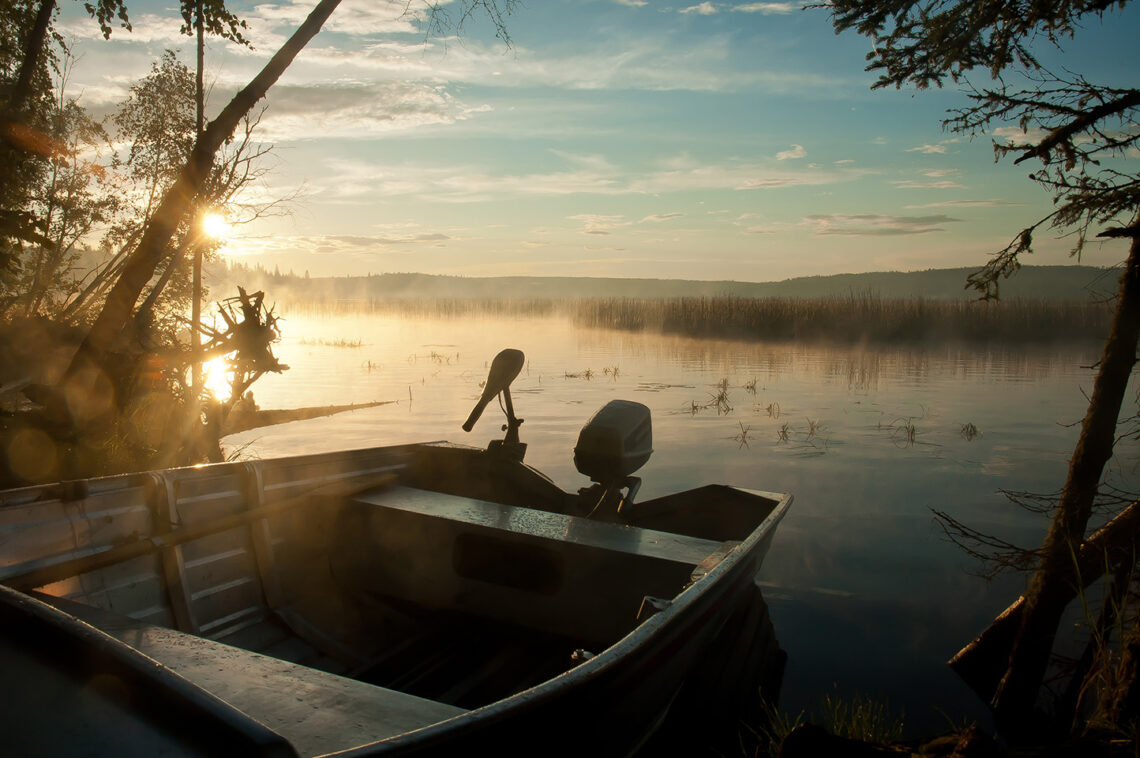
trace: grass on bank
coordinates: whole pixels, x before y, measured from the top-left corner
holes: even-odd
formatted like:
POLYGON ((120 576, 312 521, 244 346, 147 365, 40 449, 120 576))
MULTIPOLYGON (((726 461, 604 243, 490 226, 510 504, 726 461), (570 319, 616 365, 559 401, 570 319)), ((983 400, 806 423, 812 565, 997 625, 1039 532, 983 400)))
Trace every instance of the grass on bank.
POLYGON ((818 709, 809 713, 802 711, 793 715, 773 707, 765 707, 760 725, 746 727, 753 740, 743 740, 742 752, 749 756, 777 756, 781 742, 791 731, 802 724, 811 723, 821 726, 835 736, 875 743, 895 743, 902 739, 906 713, 892 711, 888 702, 857 694, 842 698, 836 693, 828 693, 821 698, 818 709))

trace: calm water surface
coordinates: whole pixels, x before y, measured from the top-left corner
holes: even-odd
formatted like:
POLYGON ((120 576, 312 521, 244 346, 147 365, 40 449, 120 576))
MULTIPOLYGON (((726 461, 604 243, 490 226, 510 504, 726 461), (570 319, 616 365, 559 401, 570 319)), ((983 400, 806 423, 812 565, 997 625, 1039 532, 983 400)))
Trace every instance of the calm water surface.
MULTIPOLYGON (((378 408, 245 432, 225 440, 245 457, 266 457, 439 439, 481 445, 497 435, 502 416, 493 404, 470 435, 459 429, 479 394, 489 360, 504 346, 524 350, 529 362, 511 389, 529 462, 570 491, 589 483, 573 468, 572 451, 578 431, 592 413, 613 397, 642 401, 653 413, 655 455, 642 471, 641 499, 713 482, 795 494, 795 501, 767 557, 762 576, 778 637, 789 656, 781 703, 787 710, 812 709, 821 695, 834 691, 887 698, 916 729, 935 729, 963 716, 985 720, 979 704, 943 664, 1022 589, 1016 576, 988 583, 967 572, 978 567, 946 540, 930 513, 934 508, 1021 545, 1038 545, 1047 524, 1006 502, 999 489, 1051 492, 1060 489, 1091 385, 1097 348, 1064 347, 1016 350, 934 347, 926 349, 849 348, 710 341, 577 328, 558 318, 407 319, 385 316, 287 315, 277 355, 292 369, 260 380, 253 391, 263 409, 395 400, 378 408), (727 408, 714 400, 727 387, 727 408), (356 347, 334 346, 336 340, 362 343, 356 347), (980 434, 963 433, 971 423, 980 434)), ((1112 476, 1121 485, 1140 478, 1137 471, 1115 467, 1112 476)), ((1135 467, 1137 445, 1122 457, 1135 467)))

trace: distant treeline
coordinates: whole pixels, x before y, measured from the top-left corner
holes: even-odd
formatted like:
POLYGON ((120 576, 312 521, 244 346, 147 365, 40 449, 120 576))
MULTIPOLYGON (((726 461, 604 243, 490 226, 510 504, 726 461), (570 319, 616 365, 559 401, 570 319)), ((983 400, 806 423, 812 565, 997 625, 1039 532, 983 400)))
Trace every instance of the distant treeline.
MULTIPOLYGON (((937 269, 908 272, 883 272, 806 277, 770 282, 714 281, 585 277, 547 277, 525 276, 467 277, 404 273, 386 273, 363 276, 318 277, 233 263, 225 267, 216 266, 209 275, 210 284, 230 293, 238 284, 250 291, 264 290, 278 303, 399 298, 406 299, 501 299, 634 298, 639 299, 701 297, 776 298, 831 298, 867 293, 887 299, 921 298, 972 301, 979 293, 964 286, 973 268, 937 269)), ((1090 266, 1025 266, 1000 286, 1002 299, 1101 300, 1115 292, 1119 272, 1090 266)))
POLYGON ((909 343, 936 341, 1035 343, 1055 341, 1104 340, 1111 315, 1111 305, 1099 302, 1015 299, 992 302, 913 298, 891 299, 868 295, 816 298, 685 297, 663 299, 623 298, 541 298, 519 299, 425 298, 421 299, 385 298, 291 303, 288 312, 315 313, 393 313, 406 316, 453 318, 487 316, 532 317, 563 316, 584 327, 656 332, 701 338, 783 341, 909 343))

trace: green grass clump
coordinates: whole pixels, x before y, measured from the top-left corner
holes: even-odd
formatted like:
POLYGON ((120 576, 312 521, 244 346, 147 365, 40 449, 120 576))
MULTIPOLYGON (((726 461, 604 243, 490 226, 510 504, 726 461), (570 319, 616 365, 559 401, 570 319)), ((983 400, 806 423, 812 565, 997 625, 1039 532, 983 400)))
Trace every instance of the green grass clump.
POLYGON ((795 728, 806 723, 813 723, 840 737, 876 743, 892 743, 901 741, 904 729, 905 713, 893 713, 888 702, 879 700, 857 693, 849 697, 841 697, 834 692, 822 697, 817 713, 801 711, 793 715, 765 704, 756 725, 745 725, 748 739, 742 740, 742 753, 748 756, 777 756, 781 742, 795 728))

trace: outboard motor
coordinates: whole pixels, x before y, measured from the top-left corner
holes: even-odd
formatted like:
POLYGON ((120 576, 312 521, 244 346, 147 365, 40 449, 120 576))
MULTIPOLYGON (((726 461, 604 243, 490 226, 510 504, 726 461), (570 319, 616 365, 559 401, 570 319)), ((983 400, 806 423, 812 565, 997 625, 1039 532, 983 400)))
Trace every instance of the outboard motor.
POLYGON ((595 413, 581 430, 573 453, 576 469, 596 483, 590 487, 579 490, 580 509, 588 515, 606 517, 615 514, 628 517, 630 507, 642 480, 631 475, 648 461, 652 453, 651 415, 648 407, 640 403, 622 400, 612 400, 595 413))
POLYGON ((510 384, 520 373, 525 363, 525 356, 520 350, 507 348, 499 352, 493 360, 480 398, 462 427, 466 432, 470 432, 491 400, 499 396, 507 421, 501 428, 506 433, 503 440, 492 440, 488 447, 488 452, 521 462, 525 453, 526 445, 520 442, 518 429, 524 420, 515 416, 509 388, 510 384))

